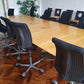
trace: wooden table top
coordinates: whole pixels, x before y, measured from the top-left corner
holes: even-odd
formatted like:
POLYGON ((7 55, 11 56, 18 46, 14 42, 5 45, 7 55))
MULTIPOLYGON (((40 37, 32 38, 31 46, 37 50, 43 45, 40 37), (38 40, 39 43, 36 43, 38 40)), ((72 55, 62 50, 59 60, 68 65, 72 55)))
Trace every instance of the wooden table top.
POLYGON ((52 16, 49 18, 58 18, 58 20, 60 16, 52 16))
POLYGON ((13 21, 17 22, 26 23, 28 26, 31 32, 32 36, 33 43, 46 51, 55 56, 56 55, 56 51, 55 46, 52 42, 52 37, 55 37, 59 39, 78 46, 81 47, 83 47, 84 49, 84 29, 82 29, 71 26, 59 23, 50 21, 37 18, 23 15, 18 15, 16 16, 10 16, 9 18, 13 21))
POLYGON ((79 23, 79 20, 69 20, 72 22, 79 23))

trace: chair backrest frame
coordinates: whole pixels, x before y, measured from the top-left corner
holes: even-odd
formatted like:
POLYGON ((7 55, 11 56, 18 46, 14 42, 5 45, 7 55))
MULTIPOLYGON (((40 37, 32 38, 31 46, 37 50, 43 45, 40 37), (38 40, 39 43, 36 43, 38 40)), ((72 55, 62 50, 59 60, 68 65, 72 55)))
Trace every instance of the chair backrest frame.
POLYGON ((55 45, 56 49, 56 56, 55 67, 59 74, 62 80, 72 81, 84 83, 84 73, 83 75, 84 71, 84 48, 79 47, 63 41, 58 39, 54 37, 52 40, 55 45))
POLYGON ((16 42, 20 49, 30 49, 31 51, 32 43, 32 38, 31 33, 28 27, 25 23, 20 23, 12 22, 10 23, 12 27, 11 28, 15 31, 16 37, 16 42))

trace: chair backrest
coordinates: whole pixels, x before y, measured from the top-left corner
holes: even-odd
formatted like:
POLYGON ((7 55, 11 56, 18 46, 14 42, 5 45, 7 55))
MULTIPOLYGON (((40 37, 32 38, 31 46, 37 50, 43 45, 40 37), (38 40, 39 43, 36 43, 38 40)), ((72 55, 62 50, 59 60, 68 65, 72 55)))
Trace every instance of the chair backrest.
POLYGON ((68 10, 65 11, 68 11, 72 13, 73 15, 73 10, 66 9, 68 10))
POLYGON ((84 14, 83 14, 79 21, 78 26, 80 28, 84 29, 84 14))
POLYGON ((77 11, 76 14, 75 18, 76 20, 80 20, 80 19, 84 13, 84 11, 77 11))
POLYGON ((65 24, 69 25, 72 14, 72 12, 68 11, 63 11, 63 12, 60 18, 59 17, 59 22, 65 24))
POLYGON ((61 9, 57 9, 56 7, 55 12, 55 16, 60 16, 61 12, 61 9))
POLYGON ((44 19, 49 20, 51 15, 52 9, 53 8, 50 8, 46 9, 42 17, 44 19))
POLYGON ((52 40, 55 45, 56 49, 56 56, 55 67, 59 74, 62 80, 72 81, 77 82, 84 82, 84 73, 83 75, 84 71, 84 54, 83 56, 84 52, 84 48, 79 47, 63 41, 56 38, 53 38, 52 40))
POLYGON ((14 9, 12 8, 10 9, 8 9, 8 16, 10 16, 14 15, 14 9))
POLYGON ((10 25, 11 23, 11 28, 14 29, 16 36, 16 42, 20 49, 31 49, 32 45, 32 40, 31 33, 27 25, 23 23, 19 23, 11 22, 10 25))
POLYGON ((5 33, 7 32, 7 27, 2 24, 0 20, 0 32, 5 33))
MULTIPOLYGON (((73 10, 68 10, 70 9, 66 10, 71 13, 71 16, 72 18, 73 10)), ((71 18, 70 17, 70 19, 71 19, 71 18)))
POLYGON ((65 11, 71 11, 73 14, 73 10, 68 9, 65 11))
POLYGON ((14 31, 11 27, 9 23, 10 23, 10 20, 8 18, 0 17, 5 23, 7 28, 7 34, 9 38, 16 38, 15 32, 14 31))
POLYGON ((32 6, 30 10, 30 16, 33 16, 34 18, 34 13, 35 7, 32 6))

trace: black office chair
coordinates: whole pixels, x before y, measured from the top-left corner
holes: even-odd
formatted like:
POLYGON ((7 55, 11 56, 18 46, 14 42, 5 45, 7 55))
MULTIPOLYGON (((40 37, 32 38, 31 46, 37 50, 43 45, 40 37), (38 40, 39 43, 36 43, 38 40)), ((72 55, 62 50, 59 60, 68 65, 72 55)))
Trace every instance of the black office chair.
MULTIPOLYGON (((56 49, 56 56, 55 67, 59 74, 61 79, 65 81, 71 81, 79 83, 80 81, 80 83, 84 83, 84 48, 79 47, 68 43, 63 41, 56 38, 53 38, 52 41, 55 45, 56 49)), ((53 79, 53 84, 55 84, 55 82, 53 79)))
POLYGON ((8 10, 8 16, 13 16, 14 14, 14 10, 15 9, 11 8, 9 9, 8 10))
POLYGON ((80 28, 84 29, 84 14, 83 14, 79 21, 78 26, 80 28))
POLYGON ((72 12, 73 14, 73 10, 67 9, 66 11, 72 12))
POLYGON ((30 16, 31 16, 35 17, 34 16, 35 7, 32 6, 30 10, 30 16))
POLYGON ((26 73, 32 68, 37 69, 35 70, 40 70, 43 74, 44 72, 44 70, 40 68, 37 68, 35 65, 44 60, 43 59, 43 58, 38 61, 34 63, 32 63, 32 60, 31 51, 33 47, 31 34, 29 29, 26 24, 22 23, 19 23, 11 22, 11 25, 14 30, 16 34, 16 40, 17 44, 21 51, 22 50, 24 49, 29 50, 29 58, 30 64, 21 64, 17 63, 16 66, 21 66, 30 67, 21 75, 24 77, 26 77, 26 73), (25 37, 26 37, 26 38, 25 39, 25 37))
POLYGON ((52 8, 47 8, 49 9, 46 9, 44 13, 40 18, 47 20, 50 20, 51 12, 52 12, 52 8))
POLYGON ((72 12, 68 11, 63 11, 63 12, 60 18, 59 17, 59 22, 65 24, 69 25, 70 24, 70 20, 72 15, 72 12))
POLYGON ((8 52, 7 57, 9 57, 9 55, 17 55, 18 53, 17 61, 20 61, 20 56, 21 54, 25 54, 29 52, 25 52, 25 50, 20 50, 19 46, 17 50, 13 45, 17 44, 15 43, 17 42, 9 44, 8 39, 13 38, 11 39, 16 39, 16 35, 14 31, 14 30, 10 24, 11 24, 11 21, 7 18, 1 17, 1 18, 5 23, 7 27, 7 33, 8 37, 7 38, 7 42, 5 46, 6 47, 10 47, 8 48, 13 49, 17 52, 13 53, 9 53, 8 52), (11 47, 12 46, 14 47, 11 47))

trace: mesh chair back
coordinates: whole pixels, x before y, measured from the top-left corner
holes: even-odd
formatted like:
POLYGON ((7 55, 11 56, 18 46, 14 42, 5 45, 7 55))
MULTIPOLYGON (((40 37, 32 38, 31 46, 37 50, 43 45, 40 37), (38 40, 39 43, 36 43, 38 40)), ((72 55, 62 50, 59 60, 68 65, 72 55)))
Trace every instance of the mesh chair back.
POLYGON ((11 26, 14 30, 16 35, 16 41, 17 45, 21 48, 19 49, 31 49, 32 45, 32 39, 30 31, 27 25, 23 23, 19 23, 11 22, 11 26))
POLYGON ((72 15, 72 12, 68 11, 64 11, 61 16, 59 20, 59 22, 65 24, 69 25, 70 24, 70 20, 72 15))
POLYGON ((55 67, 59 74, 62 80, 65 80, 79 82, 84 82, 84 73, 83 75, 84 71, 84 57, 83 52, 84 54, 84 48, 79 47, 68 43, 63 41, 56 38, 53 38, 52 40, 55 45, 56 49, 56 56, 55 67))
POLYGON ((14 15, 14 9, 8 9, 8 16, 10 16, 14 15))
POLYGON ((30 15, 34 17, 34 13, 35 7, 32 6, 30 11, 30 15))
POLYGON ((49 20, 51 15, 52 10, 53 9, 49 8, 47 9, 46 9, 43 16, 41 17, 44 19, 49 20))

